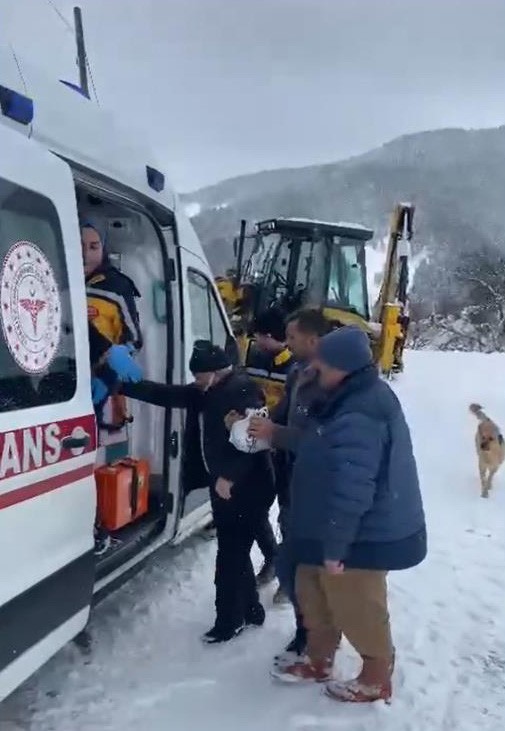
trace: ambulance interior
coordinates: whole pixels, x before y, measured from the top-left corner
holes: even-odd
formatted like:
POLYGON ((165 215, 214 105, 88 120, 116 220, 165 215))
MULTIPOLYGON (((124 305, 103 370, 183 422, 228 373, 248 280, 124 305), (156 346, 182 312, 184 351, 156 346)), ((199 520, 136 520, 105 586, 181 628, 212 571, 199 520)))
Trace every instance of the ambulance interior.
MULTIPOLYGON (((171 497, 168 488, 168 444, 169 414, 165 409, 122 397, 129 421, 122 429, 99 429, 99 443, 97 465, 98 517, 101 525, 110 535, 111 541, 105 553, 98 560, 98 572, 107 573, 145 545, 162 530, 171 497), (136 466, 127 460, 141 460, 136 466), (147 463, 148 479, 143 472, 147 463)), ((166 263, 158 233, 150 219, 144 213, 98 196, 77 185, 76 191, 80 221, 90 219, 98 223, 105 234, 105 249, 112 264, 132 279, 141 296, 136 301, 143 338, 143 347, 135 356, 142 368, 145 378, 162 383, 170 381, 172 349, 168 339, 170 310, 169 290, 165 285, 166 263)), ((114 424, 113 398, 108 400, 101 419, 108 424, 114 424)))

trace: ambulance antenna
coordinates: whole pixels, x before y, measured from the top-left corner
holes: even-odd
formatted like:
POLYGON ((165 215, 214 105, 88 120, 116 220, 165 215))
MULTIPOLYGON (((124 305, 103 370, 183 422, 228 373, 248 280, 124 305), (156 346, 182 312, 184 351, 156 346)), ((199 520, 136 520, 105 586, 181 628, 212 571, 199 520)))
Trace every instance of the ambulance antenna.
POLYGON ((88 67, 85 43, 81 8, 76 6, 74 9, 74 18, 77 52, 77 61, 79 70, 80 82, 80 87, 84 95, 90 99, 88 77, 88 67))

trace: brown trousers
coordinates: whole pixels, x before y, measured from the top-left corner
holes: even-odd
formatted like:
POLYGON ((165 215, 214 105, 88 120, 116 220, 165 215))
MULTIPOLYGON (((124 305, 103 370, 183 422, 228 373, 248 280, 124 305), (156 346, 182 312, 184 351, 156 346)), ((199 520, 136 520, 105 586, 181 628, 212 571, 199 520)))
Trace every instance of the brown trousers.
POLYGON ((298 565, 296 577, 296 594, 308 633, 307 653, 312 662, 322 662, 333 657, 343 634, 358 653, 364 658, 384 659, 391 660, 394 654, 388 613, 386 572, 358 570, 346 570, 342 575, 332 576, 322 567, 298 565))

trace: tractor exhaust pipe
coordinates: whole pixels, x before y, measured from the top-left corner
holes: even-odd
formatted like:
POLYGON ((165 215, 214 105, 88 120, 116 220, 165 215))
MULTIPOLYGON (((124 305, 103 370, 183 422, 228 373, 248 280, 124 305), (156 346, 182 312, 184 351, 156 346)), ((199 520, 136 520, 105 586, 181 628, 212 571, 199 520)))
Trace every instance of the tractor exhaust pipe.
POLYGON ((236 272, 236 277, 237 283, 240 283, 242 274, 244 247, 247 221, 243 219, 241 221, 239 238, 238 243, 237 257, 236 272))

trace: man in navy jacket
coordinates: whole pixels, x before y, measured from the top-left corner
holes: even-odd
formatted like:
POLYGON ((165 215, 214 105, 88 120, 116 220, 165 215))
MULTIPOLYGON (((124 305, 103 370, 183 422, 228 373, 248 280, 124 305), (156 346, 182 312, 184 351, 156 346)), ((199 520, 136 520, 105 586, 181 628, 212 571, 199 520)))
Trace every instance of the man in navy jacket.
POLYGON ((296 592, 308 632, 307 661, 279 672, 278 677, 287 680, 329 680, 336 648, 343 633, 363 659, 363 668, 358 678, 348 683, 328 683, 328 694, 337 700, 363 702, 390 698, 394 655, 388 612, 386 575, 388 571, 407 569, 420 563, 426 556, 426 527, 416 465, 409 430, 400 403, 388 385, 379 378, 366 334, 354 327, 343 327, 321 338, 315 366, 319 372, 319 382, 327 397, 313 408, 313 421, 299 445, 292 480, 289 536, 297 563, 296 592))

